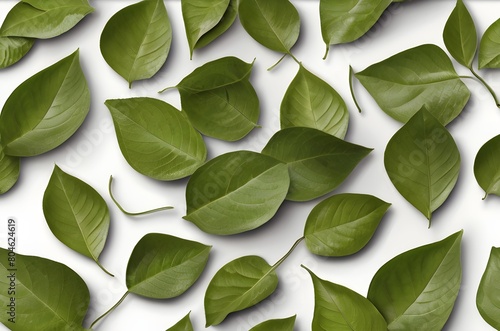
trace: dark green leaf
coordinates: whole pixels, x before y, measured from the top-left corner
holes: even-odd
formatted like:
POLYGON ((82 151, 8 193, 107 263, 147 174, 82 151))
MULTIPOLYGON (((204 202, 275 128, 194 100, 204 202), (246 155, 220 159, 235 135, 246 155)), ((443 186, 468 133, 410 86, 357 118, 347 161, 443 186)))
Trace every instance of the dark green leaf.
POLYGON ((9 155, 18 156, 32 156, 44 153, 58 146, 68 139, 79 127, 85 119, 90 107, 90 95, 86 80, 79 63, 79 51, 76 52, 36 74, 17 87, 7 100, 0 115, 0 134, 5 147, 4 152, 9 155))
POLYGON ((71 330, 80 331, 84 330, 82 324, 88 308, 90 300, 89 290, 81 277, 68 267, 60 263, 39 257, 21 255, 16 253, 14 262, 8 262, 12 252, 0 247, 0 257, 1 273, 0 286, 5 290, 0 292, 0 303, 3 308, 3 312, 0 316, 0 321, 14 331, 53 330, 71 330), (15 324, 7 320, 12 317, 7 312, 13 294, 9 294, 7 290, 13 280, 15 284, 15 324), (15 274, 12 279, 7 276, 15 274))
POLYGON ((296 318, 296 315, 290 317, 281 319, 274 319, 265 321, 251 328, 249 331, 267 331, 271 330, 276 331, 293 331, 294 329, 295 322, 296 318))
POLYGON ((301 65, 295 77, 288 88, 281 104, 280 113, 281 129, 292 127, 308 127, 317 129, 333 135, 339 138, 343 139, 347 131, 349 120, 349 114, 345 103, 341 96, 327 83, 307 70, 301 65))
POLYGON ((29 51, 32 47, 34 43, 34 39, 18 37, 0 37, 0 69, 8 67, 14 64, 24 57, 29 51))
POLYGON ((500 19, 498 19, 486 30, 481 39, 479 51, 479 59, 478 63, 479 69, 486 68, 500 68, 500 19))
POLYGON ((188 176, 194 172, 196 168, 202 165, 206 157, 207 150, 202 137, 192 126, 183 114, 170 105, 160 100, 149 98, 132 98, 124 99, 107 100, 105 103, 112 115, 120 148, 127 162, 137 171, 147 176, 161 180, 174 180, 188 176))
POLYGON ((460 245, 462 236, 462 230, 438 242, 416 248, 401 254, 392 259, 379 269, 371 282, 368 294, 368 298, 378 309, 387 321, 389 330, 425 331, 437 331, 442 330, 452 310, 459 292, 462 274, 460 245))
POLYGON ((238 12, 238 0, 230 0, 229 6, 227 7, 226 11, 217 25, 209 31, 202 36, 195 45, 195 49, 201 48, 206 46, 216 39, 220 36, 230 28, 234 22, 237 16, 238 12))
POLYGON ((498 330, 500 329, 500 252, 500 248, 492 247, 488 263, 485 271, 482 277, 478 290, 476 300, 477 307, 484 320, 493 327, 498 330))
POLYGON ((126 272, 127 276, 126 282, 129 292, 151 298, 163 299, 177 297, 183 293, 192 286, 202 273, 208 260, 211 246, 207 246, 197 242, 187 240, 164 234, 151 233, 144 236, 135 246, 128 263, 126 272))
POLYGON ((0 195, 5 193, 11 189, 15 184, 19 178, 20 168, 20 159, 17 157, 8 156, 4 154, 2 144, 0 139, 0 195))
POLYGON ((308 269, 304 267, 309 273, 313 281, 315 298, 315 304, 314 315, 312 325, 312 331, 330 331, 334 330, 365 331, 387 331, 387 324, 381 314, 373 305, 370 301, 357 293, 343 286, 321 279, 308 269))
POLYGON ((481 188, 485 191, 486 195, 491 194, 500 195, 500 160, 497 156, 500 149, 500 135, 497 135, 484 144, 477 153, 474 164, 474 173, 477 181, 481 188))
POLYGON ((108 64, 131 85, 133 81, 150 78, 159 71, 167 59, 172 39, 172 30, 166 9, 163 0, 145 0, 126 7, 115 14, 107 23, 103 30, 100 41, 101 53, 108 64))
POLYGON ((190 318, 190 313, 189 313, 177 323, 165 331, 193 331, 193 327, 190 318))
POLYGON ((343 256, 356 253, 366 245, 373 235, 390 204, 383 201, 373 196, 360 194, 339 194, 324 200, 314 207, 307 219, 304 231, 305 240, 308 248, 314 254, 325 256, 343 256))
POLYGON ((278 282, 278 278, 273 267, 268 264, 265 260, 257 256, 244 256, 228 263, 221 268, 214 276, 210 282, 206 291, 204 300, 205 304, 206 323, 206 327, 220 324, 230 313, 242 310, 255 305, 263 300, 273 293, 277 286, 278 282))
POLYGON ((273 136, 263 150, 263 154, 271 156, 287 164, 290 174, 290 188, 287 196, 287 200, 300 201, 311 200, 332 191, 343 182, 361 160, 370 153, 370 149, 344 141, 331 135, 312 128, 292 127, 278 132, 273 136))
POLYGON ((257 228, 272 218, 285 198, 289 185, 289 177, 286 165, 270 157, 249 151, 238 151, 221 155, 203 165, 191 176, 186 189, 187 214, 184 218, 192 222, 205 232, 222 235, 226 235, 239 233, 257 228))
POLYGON ((387 146, 384 157, 385 168, 392 182, 403 197, 407 200, 428 218, 430 222, 432 212, 441 206, 450 194, 458 178, 460 167, 460 154, 456 144, 451 135, 427 110, 423 109, 416 114, 392 137, 387 146))
POLYGON ((466 86, 460 79, 451 62, 443 50, 434 45, 426 44, 404 51, 378 63, 372 65, 361 72, 355 74, 359 80, 372 96, 384 112, 399 121, 406 122, 419 110, 424 107, 430 111, 444 126, 460 114, 470 97, 470 92, 466 86))

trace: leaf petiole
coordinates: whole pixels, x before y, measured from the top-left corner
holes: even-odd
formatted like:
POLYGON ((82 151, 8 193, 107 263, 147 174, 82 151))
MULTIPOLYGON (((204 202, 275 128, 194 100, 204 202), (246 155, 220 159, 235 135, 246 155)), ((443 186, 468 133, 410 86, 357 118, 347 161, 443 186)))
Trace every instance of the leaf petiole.
POLYGON ((130 292, 128 290, 119 300, 115 305, 114 305, 107 311, 99 317, 90 325, 90 329, 91 329, 102 319, 114 310, 123 302, 130 292))
POLYGON ((269 272, 271 272, 277 269, 291 254, 300 243, 301 241, 305 239, 304 235, 303 237, 299 238, 292 246, 288 252, 280 259, 274 264, 269 272))
POLYGON ((96 259, 94 259, 94 260, 99 267, 107 274, 112 277, 114 277, 114 275, 112 274, 103 267, 100 262, 96 259))
POLYGON ((351 65, 350 67, 349 65, 349 83, 351 95, 354 102, 360 114, 362 111, 359 105, 355 96, 353 85, 353 82, 354 72, 351 65))
POLYGON ((274 69, 277 65, 283 61, 283 59, 289 54, 284 54, 277 62, 267 69, 267 71, 270 71, 274 69))
POLYGON ((494 91, 482 77, 477 74, 471 66, 469 69, 474 76, 485 86, 492 96, 495 102, 497 107, 500 108, 500 103, 495 92, 494 91))

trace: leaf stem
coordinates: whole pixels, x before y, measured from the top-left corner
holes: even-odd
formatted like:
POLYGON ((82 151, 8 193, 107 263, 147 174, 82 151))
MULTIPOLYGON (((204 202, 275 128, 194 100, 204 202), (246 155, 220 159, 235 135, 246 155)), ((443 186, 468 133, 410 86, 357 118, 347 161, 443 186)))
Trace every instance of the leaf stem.
POLYGON ((162 93, 168 90, 176 88, 176 86, 171 86, 167 87, 157 92, 161 94, 162 93))
POLYGON ((286 53, 293 58, 292 59, 298 64, 301 65, 301 62, 290 52, 286 53))
POLYGON ((291 254, 294 250, 300 243, 301 241, 305 239, 304 235, 303 237, 299 238, 292 246, 288 252, 279 260, 272 266, 271 271, 272 271, 279 267, 291 254))
POLYGON ((354 102, 360 114, 362 111, 359 105, 355 96, 353 85, 353 82, 354 72, 351 65, 350 67, 349 65, 349 83, 351 95, 354 102))
POLYGON ((166 206, 149 210, 141 212, 129 212, 124 209, 118 202, 115 198, 112 192, 112 188, 113 176, 110 176, 108 187, 109 193, 112 200, 119 209, 125 214, 131 216, 138 216, 157 212, 165 210, 169 210, 174 208, 170 206, 166 206))
POLYGON ((102 319, 118 307, 124 300, 128 295, 131 292, 127 291, 119 300, 115 305, 114 305, 107 311, 99 317, 90 325, 90 329, 92 329, 94 326, 96 324, 102 319))
POLYGON ((103 267, 97 259, 94 260, 96 263, 104 272, 112 277, 114 277, 114 275, 112 274, 103 267))
POLYGON ((474 70, 472 66, 469 68, 472 74, 485 86, 492 96, 495 102, 497 107, 500 108, 500 103, 495 92, 494 91, 482 77, 477 74, 474 70))
POLYGON ((326 44, 326 50, 324 56, 323 55, 323 60, 327 60, 326 59, 329 53, 330 47, 330 45, 328 44, 326 44))
POLYGON ((284 54, 277 62, 267 69, 267 71, 270 71, 274 69, 278 64, 282 62, 282 60, 289 54, 284 54))

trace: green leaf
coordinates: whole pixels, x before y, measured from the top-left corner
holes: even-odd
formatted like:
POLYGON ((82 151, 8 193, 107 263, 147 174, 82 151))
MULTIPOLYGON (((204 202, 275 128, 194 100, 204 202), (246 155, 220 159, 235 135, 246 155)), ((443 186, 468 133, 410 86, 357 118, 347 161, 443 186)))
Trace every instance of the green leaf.
POLYGON ((422 331, 437 331, 442 330, 452 310, 460 288, 462 272, 461 268, 460 247, 462 230, 438 242, 416 248, 401 254, 392 259, 379 269, 372 280, 368 293, 368 298, 381 312, 388 324, 388 330, 422 331))
POLYGON ((133 81, 150 78, 160 70, 167 58, 170 49, 172 38, 172 30, 166 9, 163 0, 145 0, 124 8, 110 18, 103 30, 100 41, 101 52, 108 65, 128 82, 130 87, 133 81))
POLYGON ((95 10, 88 4, 87 0, 22 0, 15 5, 8 13, 0 29, 0 36, 9 37, 25 37, 41 39, 53 38, 62 34, 68 31, 87 15, 95 10))
POLYGON ((238 151, 221 155, 211 160, 197 170, 191 177, 187 185, 186 192, 187 214, 184 218, 192 222, 205 232, 220 235, 227 235, 239 233, 254 229, 262 225, 271 219, 277 211, 285 197, 289 186, 289 177, 286 165, 270 157, 250 151, 238 151))
POLYGON ((497 135, 484 144, 477 153, 474 163, 474 174, 477 181, 480 186, 485 192, 486 196, 490 194, 500 195, 500 161, 497 157, 498 150, 500 149, 500 135, 497 135))
POLYGON ((129 260, 126 273, 127 277, 126 282, 129 292, 150 298, 164 299, 176 297, 180 295, 190 288, 197 280, 203 271, 208 260, 211 246, 207 246, 200 243, 164 234, 155 233, 151 233, 144 236, 137 244, 134 248, 129 260))
POLYGON ((492 247, 486 269, 481 279, 476 298, 476 304, 479 311, 484 320, 493 327, 498 330, 500 329, 500 252, 500 248, 492 247))
POLYGON ((271 330, 276 331, 293 331, 294 329, 295 322, 296 318, 296 314, 292 316, 287 318, 279 319, 274 319, 265 321, 251 328, 249 331, 267 331, 271 330))
POLYGON ((193 327, 190 318, 190 313, 189 313, 177 323, 165 331, 193 331, 193 327))
POLYGON ((450 194, 456 183, 459 174, 461 157, 458 148, 450 133, 427 110, 422 109, 409 120, 389 141, 384 156, 385 167, 390 179, 401 195, 429 219, 429 227, 432 212, 441 206, 450 194))
POLYGON ((443 37, 446 47, 455 60, 466 67, 471 68, 477 47, 477 34, 474 22, 467 8, 462 0, 457 0, 456 6, 447 20, 443 33, 443 37))
POLYGON ((404 51, 378 63, 374 64, 355 75, 372 96, 384 112, 398 121, 406 122, 419 110, 424 107, 430 111, 444 126, 460 114, 470 97, 470 92, 466 86, 460 79, 450 60, 441 48, 435 45, 427 44, 404 51))
POLYGON ((230 28, 234 22, 237 16, 238 12, 238 0, 230 0, 229 5, 226 10, 224 14, 218 24, 209 31, 202 36, 200 38, 196 44, 195 49, 201 48, 206 46, 216 39, 220 36, 230 28))
POLYGON ((263 150, 263 154, 268 155, 287 164, 290 175, 290 187, 286 199, 294 201, 307 201, 318 197, 330 192, 342 183, 364 157, 370 153, 370 149, 344 141, 331 135, 312 128, 294 127, 278 131, 270 140, 263 150))
POLYGON ((140 173, 159 180, 173 180, 189 176, 204 162, 207 152, 205 144, 200 134, 196 132, 184 115, 172 106, 160 100, 149 98, 131 98, 125 99, 107 100, 105 103, 112 115, 119 145, 123 155, 129 164, 140 173))
POLYGON ((90 301, 89 291, 85 283, 78 274, 63 264, 39 257, 21 255, 16 253, 14 262, 9 262, 12 252, 0 247, 0 257, 1 273, 0 286, 6 290, 0 292, 0 303, 4 310, 0 317, 0 322, 15 331, 50 330, 73 330, 77 331, 84 330, 82 326, 90 301), (11 302, 11 297, 15 297, 15 325, 7 319, 13 317, 6 312, 11 302), (15 294, 9 294, 7 290, 13 280, 15 284, 15 294), (12 274, 16 275, 10 278, 12 274))
POLYGON ((478 63, 479 69, 488 68, 500 68, 500 19, 499 19, 488 27, 481 39, 479 51, 479 58, 478 63))
POLYGON ((70 248, 94 260, 105 272, 109 274, 102 266, 99 262, 98 258, 104 247, 107 238, 110 220, 109 211, 105 201, 96 190, 81 180, 64 172, 56 165, 54 169, 43 197, 43 210, 46 221, 53 234, 63 243, 70 248))
POLYGON ((204 300, 206 319, 206 327, 220 324, 230 313, 242 310, 255 305, 265 299, 274 292, 278 284, 278 278, 273 267, 268 264, 265 260, 257 256, 245 256, 234 260, 223 266, 214 276, 210 282, 206 291, 204 300))
POLYGON ((251 37, 264 46, 275 51, 288 54, 298 39, 300 31, 300 18, 297 10, 289 0, 240 0, 239 9, 239 18, 244 28, 251 37))
POLYGON ((0 37, 0 69, 8 67, 16 63, 24 57, 29 51, 32 47, 34 43, 34 39, 18 37, 0 37))
POLYGON ((36 74, 17 87, 7 100, 0 115, 0 134, 5 148, 4 151, 7 155, 28 157, 44 153, 55 148, 64 142, 77 130, 84 120, 90 108, 90 95, 86 80, 79 63, 79 51, 76 52, 36 74))
POLYGON ((6 155, 3 150, 3 147, 0 139, 0 195, 5 193, 9 191, 13 187, 17 181, 19 177, 20 171, 20 160, 18 157, 14 157, 6 155))
POLYGON ((282 129, 293 127, 308 127, 317 129, 333 135, 342 139, 346 136, 349 120, 349 114, 345 103, 341 96, 327 83, 307 70, 304 66, 300 65, 298 72, 285 93, 280 110, 280 120, 282 129))
POLYGON ((391 204, 385 202, 373 196, 361 194, 339 194, 324 200, 314 207, 308 216, 304 231, 305 241, 309 251, 315 254, 325 256, 344 256, 356 253, 364 247, 372 237, 382 218, 391 204))
POLYGON ((387 324, 380 313, 373 305, 370 301, 357 293, 343 286, 329 282, 318 277, 310 270, 304 267, 309 273, 314 286, 315 302, 314 314, 311 331, 332 331, 330 330, 347 331, 387 331, 387 324))

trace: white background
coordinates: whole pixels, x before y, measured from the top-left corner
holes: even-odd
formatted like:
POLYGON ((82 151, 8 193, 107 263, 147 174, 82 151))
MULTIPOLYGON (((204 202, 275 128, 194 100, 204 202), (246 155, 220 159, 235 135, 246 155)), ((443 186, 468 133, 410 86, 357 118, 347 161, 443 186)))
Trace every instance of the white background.
MULTIPOLYGON (((166 233, 212 245, 213 249, 206 269, 197 283, 181 297, 171 300, 150 300, 131 294, 121 306, 98 325, 95 330, 165 330, 190 311, 195 330, 203 330, 205 323, 203 303, 205 289, 215 272, 227 262, 244 255, 260 255, 273 265, 302 234, 306 218, 312 207, 323 199, 302 203, 285 202, 275 218, 259 229, 240 235, 221 237, 206 234, 182 218, 186 211, 184 195, 187 179, 171 182, 159 182, 137 173, 126 163, 119 149, 109 113, 104 104, 105 99, 144 96, 160 98, 180 109, 179 95, 175 89, 159 96, 156 91, 176 84, 196 67, 223 56, 234 55, 247 62, 256 60, 251 80, 260 98, 262 128, 256 129, 240 142, 230 143, 206 138, 210 159, 227 151, 242 149, 259 151, 279 128, 279 106, 285 91, 299 67, 289 57, 271 72, 265 70, 282 56, 265 48, 248 36, 238 21, 223 37, 204 49, 196 51, 191 62, 181 14, 180 1, 165 1, 174 31, 173 43, 166 65, 154 78, 133 84, 133 89, 104 62, 99 49, 100 34, 106 22, 116 12, 133 1, 90 1, 96 10, 68 33, 52 40, 38 41, 28 55, 18 64, 0 71, 0 102, 1 106, 14 89, 29 77, 80 48, 81 63, 91 89, 92 103, 90 114, 76 134, 58 149, 40 156, 22 160, 20 180, 10 192, 0 197, 0 246, 5 247, 6 219, 13 216, 18 222, 18 253, 41 256, 64 263, 81 275, 90 288, 91 302, 85 326, 115 303, 126 290, 124 283, 127 260, 134 246, 143 235, 152 232, 166 233), (42 210, 42 197, 52 171, 54 163, 93 186, 108 202, 112 218, 109 238, 99 261, 117 277, 110 278, 92 261, 67 248, 54 237, 46 224, 42 210), (115 178, 115 195, 128 210, 138 211, 167 204, 175 206, 174 210, 137 218, 126 217, 112 204, 106 190, 110 174, 115 178)), ((458 145, 462 156, 461 172, 457 185, 446 203, 434 214, 432 227, 428 230, 426 218, 400 196, 389 180, 383 165, 383 152, 388 141, 401 125, 383 113, 359 83, 354 85, 364 112, 358 114, 350 97, 348 83, 348 65, 359 71, 400 51, 425 43, 433 43, 443 47, 442 31, 447 18, 455 5, 454 1, 412 1, 389 8, 380 21, 366 36, 354 43, 332 47, 327 61, 321 60, 325 49, 320 33, 318 1, 294 0, 302 21, 300 40, 292 51, 307 68, 331 84, 344 97, 352 117, 346 140, 375 149, 334 193, 347 192, 372 194, 393 204, 370 243, 359 254, 344 258, 320 258, 309 254, 303 242, 278 270, 280 284, 275 294, 256 307, 232 315, 214 330, 234 331, 245 330, 264 320, 297 315, 296 331, 310 330, 314 304, 313 289, 309 276, 299 265, 305 264, 320 277, 346 286, 366 296, 372 276, 385 262, 404 251, 439 240, 463 228, 463 282, 459 297, 445 330, 493 330, 482 319, 475 306, 475 295, 492 246, 500 246, 500 199, 493 196, 482 202, 483 193, 473 177, 473 161, 478 150, 487 140, 500 133, 500 111, 484 88, 475 81, 466 80, 473 95, 461 116, 448 126, 458 145)), ((500 1, 466 1, 480 34, 500 16, 500 1)), ((500 72, 482 71, 483 75, 500 94, 500 72)), ((2 0, 0 4, 0 21, 16 2, 2 0)), ((458 73, 468 75, 467 70, 456 65, 458 73)))

